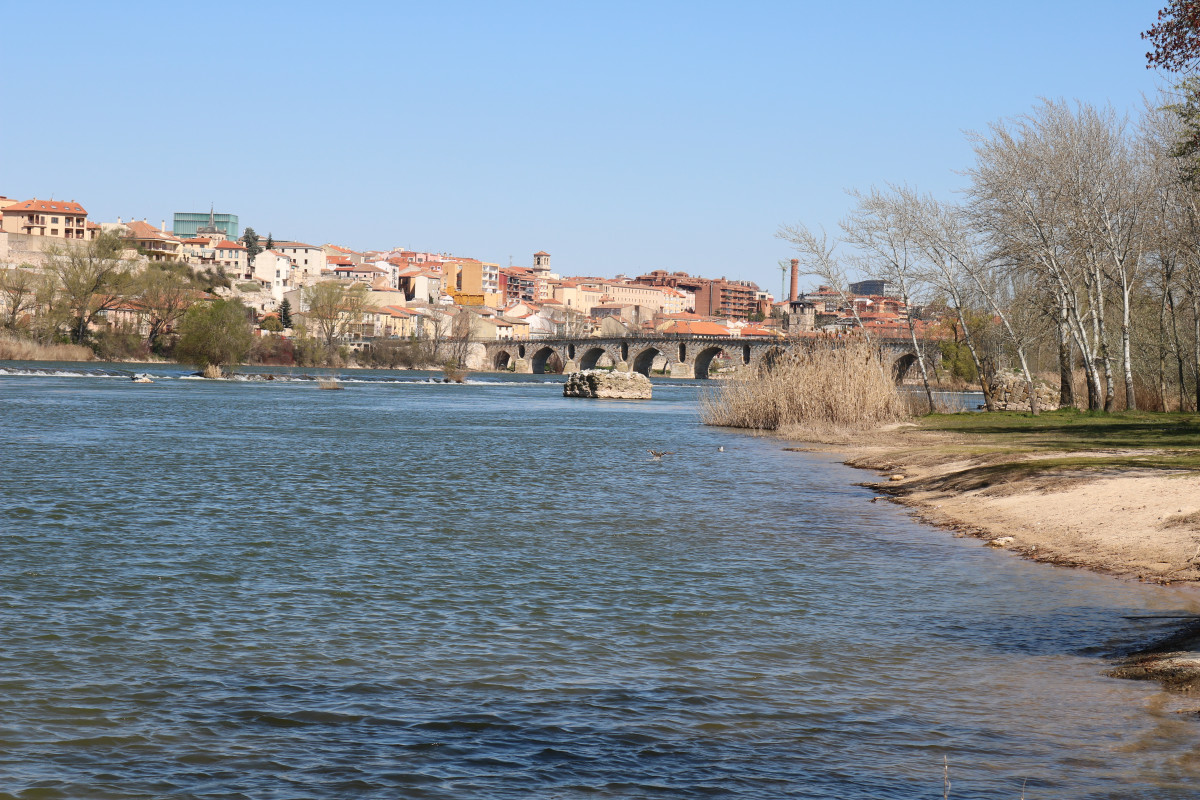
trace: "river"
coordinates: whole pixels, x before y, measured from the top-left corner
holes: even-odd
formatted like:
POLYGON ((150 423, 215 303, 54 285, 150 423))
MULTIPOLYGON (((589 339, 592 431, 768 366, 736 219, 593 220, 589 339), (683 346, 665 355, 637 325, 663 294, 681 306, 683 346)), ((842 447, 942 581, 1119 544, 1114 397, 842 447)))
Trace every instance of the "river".
POLYGON ((698 424, 698 382, 659 381, 652 401, 565 400, 555 376, 484 376, 463 385, 436 384, 415 373, 343 373, 345 391, 319 391, 311 381, 190 381, 175 367, 150 367, 154 385, 102 374, 105 366, 0 364, 0 798, 941 798, 946 761, 955 798, 1194 798, 1200 794, 1200 729, 1194 703, 1162 693, 1156 685, 1105 678, 1107 656, 1169 629, 1168 615, 1196 612, 1196 593, 1027 562, 921 524, 854 483, 869 478, 825 455, 784 451, 780 442, 698 424))

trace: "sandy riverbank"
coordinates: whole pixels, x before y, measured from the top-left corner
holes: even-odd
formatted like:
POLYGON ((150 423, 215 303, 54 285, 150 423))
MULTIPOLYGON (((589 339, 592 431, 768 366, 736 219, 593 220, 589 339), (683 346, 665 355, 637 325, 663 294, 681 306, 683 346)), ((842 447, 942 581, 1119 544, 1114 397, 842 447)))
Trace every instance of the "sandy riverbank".
MULTIPOLYGON (((1160 583, 1192 582, 1200 591, 1200 477, 1195 470, 1100 468, 1080 468, 1090 457, 1102 461, 1123 455, 1119 449, 1019 452, 981 448, 978 436, 925 429, 915 425, 898 425, 880 433, 809 445, 804 448, 839 454, 851 466, 877 472, 878 479, 865 482, 885 497, 908 507, 918 518, 1037 561, 1101 571, 1118 577, 1160 583)), ((1172 690, 1200 694, 1200 620, 1182 620, 1178 633, 1121 659, 1110 673, 1116 677, 1156 680, 1172 690)))
POLYGON ((1002 462, 1055 462, 1068 455, 1074 464, 1088 457, 1111 457, 1121 452, 1112 450, 1022 453, 972 453, 970 436, 897 425, 887 432, 888 445, 855 442, 817 445, 821 449, 842 453, 848 465, 880 472, 881 479, 871 485, 931 523, 983 539, 1034 560, 1091 569, 1152 582, 1200 581, 1200 475, 1188 470, 1125 470, 1061 468, 997 472, 988 468, 1002 462))

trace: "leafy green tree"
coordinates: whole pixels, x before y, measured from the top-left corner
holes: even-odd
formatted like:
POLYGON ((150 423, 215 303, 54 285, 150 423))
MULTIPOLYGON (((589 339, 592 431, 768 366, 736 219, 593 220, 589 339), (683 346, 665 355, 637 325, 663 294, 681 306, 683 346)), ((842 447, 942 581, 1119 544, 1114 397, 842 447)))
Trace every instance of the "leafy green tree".
POLYGON ((71 339, 75 344, 82 344, 87 337, 90 326, 100 312, 116 307, 122 302, 131 282, 131 265, 123 256, 124 242, 120 235, 113 232, 106 232, 82 245, 74 243, 48 250, 50 271, 57 279, 60 301, 70 319, 71 339))
POLYGON ((274 248, 274 242, 272 234, 269 232, 266 242, 265 249, 269 251, 274 248))
POLYGON ((241 240, 246 249, 247 253, 248 265, 252 265, 255 257, 264 250, 259 242, 259 237, 252 227, 247 227, 244 232, 241 240))
POLYGON ((284 298, 279 308, 280 321, 284 329, 288 329, 293 327, 292 312, 290 301, 284 298))
POLYGON ((195 364, 202 369, 212 366, 223 367, 237 364, 244 360, 253 343, 253 334, 248 309, 238 300, 221 300, 193 305, 184 316, 180 324, 180 337, 175 349, 175 357, 179 362, 195 364))
POLYGON ((260 329, 273 333, 278 333, 285 329, 279 318, 275 316, 267 316, 260 324, 260 329))

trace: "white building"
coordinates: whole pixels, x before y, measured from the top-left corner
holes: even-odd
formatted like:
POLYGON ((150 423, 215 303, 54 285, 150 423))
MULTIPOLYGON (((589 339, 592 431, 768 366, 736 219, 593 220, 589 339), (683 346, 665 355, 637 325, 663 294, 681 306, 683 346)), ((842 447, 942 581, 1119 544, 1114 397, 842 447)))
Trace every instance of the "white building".
POLYGON ((253 264, 253 278, 269 292, 276 302, 282 302, 285 290, 292 285, 293 264, 290 258, 286 255, 273 250, 260 252, 255 258, 253 264))

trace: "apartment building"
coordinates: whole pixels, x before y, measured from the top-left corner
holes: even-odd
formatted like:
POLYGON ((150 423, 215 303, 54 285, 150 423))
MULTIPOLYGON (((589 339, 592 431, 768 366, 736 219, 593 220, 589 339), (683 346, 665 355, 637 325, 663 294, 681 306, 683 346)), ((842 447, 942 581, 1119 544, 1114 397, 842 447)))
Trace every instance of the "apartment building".
POLYGON ((327 255, 323 248, 300 242, 292 241, 275 241, 273 245, 273 251, 288 257, 296 274, 296 280, 306 285, 311 282, 319 279, 323 271, 327 269, 327 255))
POLYGON ((94 239, 97 229, 88 227, 86 210, 79 203, 35 199, 19 202, 11 202, 0 209, 2 216, 2 230, 6 233, 76 240, 94 239))

